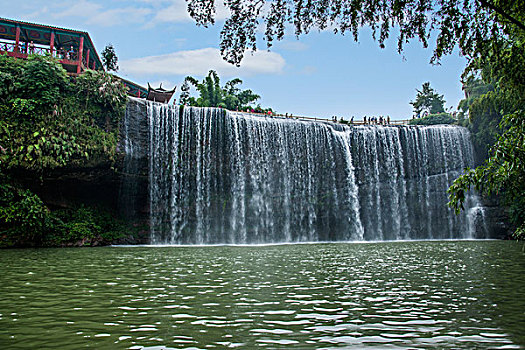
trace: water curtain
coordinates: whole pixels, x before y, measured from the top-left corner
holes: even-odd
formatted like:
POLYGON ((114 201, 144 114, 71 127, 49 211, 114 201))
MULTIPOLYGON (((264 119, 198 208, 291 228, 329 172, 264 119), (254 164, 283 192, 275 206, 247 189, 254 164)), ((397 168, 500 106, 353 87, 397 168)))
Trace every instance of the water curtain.
MULTIPOLYGON (((148 162, 150 228, 152 244, 223 244, 374 240, 473 238, 480 234, 473 225, 482 210, 475 194, 467 199, 465 212, 457 216, 447 206, 447 188, 462 172, 464 168, 473 164, 473 152, 468 129, 455 126, 346 126, 327 123, 258 116, 215 108, 178 107, 134 100, 128 106, 127 120, 131 120, 133 104, 145 106, 146 115, 132 119, 147 126, 147 146, 141 149, 148 162)), ((125 152, 134 152, 140 152, 128 146, 125 152)))

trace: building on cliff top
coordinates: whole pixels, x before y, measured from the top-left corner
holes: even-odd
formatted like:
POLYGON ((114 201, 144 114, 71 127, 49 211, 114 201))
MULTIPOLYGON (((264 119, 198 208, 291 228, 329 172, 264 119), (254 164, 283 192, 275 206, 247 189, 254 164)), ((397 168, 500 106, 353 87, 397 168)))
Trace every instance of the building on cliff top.
MULTIPOLYGON (((11 57, 25 59, 31 54, 50 55, 58 60, 70 75, 74 76, 83 73, 86 69, 99 70, 105 70, 102 62, 88 33, 81 31, 39 24, 0 18, 0 54, 6 54, 11 57)), ((141 86, 130 81, 117 76, 128 89, 128 94, 133 96, 146 98, 148 90, 141 86)))

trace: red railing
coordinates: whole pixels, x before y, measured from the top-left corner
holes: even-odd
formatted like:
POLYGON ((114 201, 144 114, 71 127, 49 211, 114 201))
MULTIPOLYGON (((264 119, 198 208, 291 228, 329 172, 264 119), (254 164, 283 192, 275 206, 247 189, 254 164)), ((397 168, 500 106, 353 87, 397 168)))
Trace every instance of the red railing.
MULTIPOLYGON (((19 57, 25 57, 29 54, 46 55, 50 54, 54 57, 58 59, 63 63, 73 65, 78 65, 78 51, 74 50, 67 50, 59 48, 54 48, 52 53, 50 47, 28 44, 24 42, 20 42, 17 49, 15 42, 9 41, 4 41, 0 40, 0 52, 12 53, 11 57, 12 56, 19 57)), ((83 63, 86 65, 87 62, 83 58, 83 63)))
POLYGON ((14 52, 15 50, 15 43, 8 42, 2 41, 0 41, 0 51, 5 52, 14 52))

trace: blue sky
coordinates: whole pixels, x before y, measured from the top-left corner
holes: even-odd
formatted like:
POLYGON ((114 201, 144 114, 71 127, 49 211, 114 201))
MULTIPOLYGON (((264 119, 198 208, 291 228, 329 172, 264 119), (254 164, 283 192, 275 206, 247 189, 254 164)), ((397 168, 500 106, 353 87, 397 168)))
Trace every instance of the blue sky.
POLYGON ((197 27, 187 14, 185 0, 80 0, 76 1, 56 0, 38 1, 34 0, 14 1, 0 0, 1 17, 88 31, 99 52, 110 42, 116 48, 121 69, 118 74, 143 85, 163 82, 163 87, 180 86, 187 74, 201 79, 210 69, 216 69, 224 82, 238 76, 244 81, 242 88, 248 88, 262 96, 261 105, 283 113, 330 118, 333 114, 347 119, 352 115, 359 119, 364 115, 390 115, 392 119, 405 119, 412 115, 410 102, 415 96, 417 88, 427 81, 440 93, 445 95, 446 107, 456 107, 463 96, 459 79, 465 65, 465 59, 456 54, 446 57, 439 66, 429 65, 432 49, 424 49, 417 40, 409 44, 402 55, 397 53, 395 37, 388 41, 386 49, 380 49, 366 28, 361 31, 359 44, 349 36, 334 35, 331 31, 313 32, 296 39, 292 31, 268 51, 262 39, 258 44, 260 50, 253 54, 248 53, 238 69, 221 60, 218 49, 220 28, 227 13, 222 7, 217 12, 217 24, 210 28, 197 27))

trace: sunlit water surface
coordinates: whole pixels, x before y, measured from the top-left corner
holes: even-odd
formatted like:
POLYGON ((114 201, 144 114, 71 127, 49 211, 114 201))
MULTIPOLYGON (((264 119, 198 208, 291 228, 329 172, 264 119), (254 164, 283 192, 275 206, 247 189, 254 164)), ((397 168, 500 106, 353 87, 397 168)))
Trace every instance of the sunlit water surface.
POLYGON ((0 250, 0 349, 75 349, 86 347, 98 349, 233 348, 364 348, 518 348, 525 344, 524 257, 518 243, 498 241, 447 241, 443 242, 397 242, 358 244, 315 244, 237 247, 233 246, 191 247, 115 247, 80 249, 0 250))

